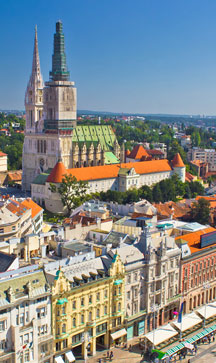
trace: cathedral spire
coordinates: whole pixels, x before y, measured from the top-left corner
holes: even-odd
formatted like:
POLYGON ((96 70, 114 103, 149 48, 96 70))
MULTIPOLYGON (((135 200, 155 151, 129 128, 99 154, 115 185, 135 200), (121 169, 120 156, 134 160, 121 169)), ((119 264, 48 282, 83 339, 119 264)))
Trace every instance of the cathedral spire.
POLYGON ((40 64, 39 55, 38 46, 37 29, 37 25, 35 25, 35 32, 34 47, 33 56, 32 69, 32 73, 31 77, 34 79, 38 79, 37 80, 41 78, 40 64))
POLYGON ((69 72, 67 69, 66 59, 65 48, 64 35, 62 29, 62 23, 63 22, 59 21, 56 24, 56 32, 54 35, 54 52, 52 58, 52 70, 50 73, 50 79, 54 81, 69 81, 69 72))

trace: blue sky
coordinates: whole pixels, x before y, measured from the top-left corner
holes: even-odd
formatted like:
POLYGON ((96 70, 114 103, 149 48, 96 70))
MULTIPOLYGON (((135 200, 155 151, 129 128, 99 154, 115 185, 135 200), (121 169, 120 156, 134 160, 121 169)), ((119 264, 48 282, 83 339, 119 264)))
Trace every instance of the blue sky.
POLYGON ((31 69, 34 33, 34 25, 38 26, 39 49, 43 78, 47 82, 51 65, 51 58, 53 50, 53 34, 55 30, 55 21, 62 19, 66 43, 67 62, 71 77, 78 89, 78 108, 83 109, 122 112, 198 114, 216 115, 216 0, 210 0, 36 0, 9 0, 0 2, 1 23, 0 24, 0 108, 24 109, 24 95, 31 69))

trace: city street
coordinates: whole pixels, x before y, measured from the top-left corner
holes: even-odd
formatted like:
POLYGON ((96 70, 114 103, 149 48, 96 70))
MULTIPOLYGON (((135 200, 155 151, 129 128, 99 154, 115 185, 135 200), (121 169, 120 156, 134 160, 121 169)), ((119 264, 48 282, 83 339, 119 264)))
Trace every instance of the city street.
MULTIPOLYGON (((202 344, 198 346, 198 350, 196 356, 189 355, 184 359, 180 361, 178 356, 176 356, 176 361, 173 359, 169 361, 173 363, 176 362, 188 363, 189 358, 190 362, 203 363, 216 363, 216 343, 213 342, 209 344, 208 343, 202 344)), ((125 362, 131 362, 136 363, 140 362, 147 363, 147 360, 142 360, 141 353, 137 344, 139 340, 135 339, 131 341, 132 347, 132 353, 122 348, 114 348, 109 351, 113 351, 113 356, 112 363, 125 362)), ((99 362, 100 357, 102 359, 102 363, 110 361, 107 357, 107 351, 97 354, 97 356, 88 358, 88 363, 94 363, 99 362)))

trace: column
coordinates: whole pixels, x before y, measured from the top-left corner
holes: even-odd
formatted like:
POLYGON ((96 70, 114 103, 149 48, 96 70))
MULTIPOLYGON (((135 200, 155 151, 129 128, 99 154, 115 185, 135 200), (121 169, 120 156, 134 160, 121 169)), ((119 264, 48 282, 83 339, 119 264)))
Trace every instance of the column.
POLYGON ((109 331, 107 331, 104 337, 104 343, 107 350, 109 347, 109 331))
POLYGON ((90 347, 90 351, 93 356, 97 355, 96 354, 96 337, 92 337, 92 339, 90 347))

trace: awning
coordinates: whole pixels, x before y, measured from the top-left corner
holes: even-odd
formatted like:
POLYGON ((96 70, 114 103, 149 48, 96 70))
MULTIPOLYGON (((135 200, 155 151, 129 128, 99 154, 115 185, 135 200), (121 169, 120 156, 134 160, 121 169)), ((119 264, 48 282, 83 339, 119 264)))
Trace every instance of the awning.
POLYGON ((203 317, 204 319, 208 319, 216 315, 216 306, 213 302, 211 305, 211 303, 204 306, 203 306, 196 310, 196 314, 197 313, 203 317))
POLYGON ((70 351, 65 353, 66 357, 69 362, 74 362, 75 360, 75 358, 72 352, 73 351, 70 351))
POLYGON ((167 325, 159 327, 159 328, 152 331, 144 335, 145 338, 147 339, 156 346, 162 343, 163 342, 168 340, 173 337, 177 335, 179 333, 169 324, 167 324, 167 325))
POLYGON ((122 329, 111 334, 111 338, 114 340, 115 340, 125 335, 127 335, 127 332, 125 328, 123 329, 122 329))
POLYGON ((55 362, 58 363, 65 363, 62 357, 60 356, 56 357, 55 358, 55 362))
POLYGON ((167 357, 168 356, 172 355, 176 353, 182 349, 184 348, 184 344, 182 343, 178 344, 177 346, 173 346, 175 347, 169 349, 166 353, 167 357))
POLYGON ((193 313, 183 315, 182 318, 182 322, 180 323, 176 320, 172 322, 172 325, 178 329, 178 330, 183 332, 191 328, 200 323, 202 323, 202 320, 195 312, 191 312, 193 313))

